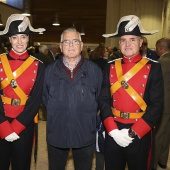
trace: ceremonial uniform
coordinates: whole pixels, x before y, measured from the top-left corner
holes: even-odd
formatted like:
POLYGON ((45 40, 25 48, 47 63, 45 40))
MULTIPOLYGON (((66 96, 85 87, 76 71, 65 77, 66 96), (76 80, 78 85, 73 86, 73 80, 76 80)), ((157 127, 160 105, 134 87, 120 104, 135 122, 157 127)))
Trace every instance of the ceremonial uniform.
MULTIPOLYGON (((15 152, 16 156, 14 160, 17 159, 13 164, 22 164, 23 156, 19 154, 22 152, 21 146, 22 146, 21 142, 24 142, 24 145, 28 145, 25 152, 29 155, 24 155, 27 157, 31 155, 31 151, 30 148, 32 148, 33 140, 34 128, 34 124, 33 120, 38 111, 39 106, 41 102, 42 87, 43 81, 44 65, 37 60, 31 56, 30 57, 28 55, 27 51, 20 56, 15 53, 12 49, 8 55, 5 54, 1 54, 0 59, 0 72, 1 90, 0 113, 0 138, 1 136, 0 145, 0 168, 3 161, 3 158, 5 158, 11 154, 9 148, 13 145, 17 152, 15 152), (18 74, 15 80, 17 81, 16 87, 12 87, 10 80, 5 71, 6 63, 3 62, 3 57, 5 57, 9 63, 10 69, 14 72, 20 68, 22 64, 24 64, 27 58, 33 59, 32 60, 27 69, 22 72, 22 70, 18 72, 18 74), (15 145, 6 141, 3 139, 8 135, 13 132, 14 130, 22 139, 22 135, 25 140, 21 140, 15 141, 15 145), (22 91, 25 95, 26 99, 22 98, 20 100, 19 94, 14 90, 20 87, 22 91), (5 150, 5 155, 2 155, 2 149, 5 150), (8 81, 5 86, 5 80, 8 81), (24 101, 22 104, 22 99, 24 101), (27 142, 28 139, 28 144, 27 142)), ((31 161, 28 161, 28 165, 29 163, 31 161)))
POLYGON ((28 35, 30 30, 35 31, 32 27, 29 28, 30 24, 28 19, 19 14, 15 14, 8 18, 6 29, 0 33, 0 35, 8 34, 10 36, 9 39, 12 47, 8 54, 1 54, 0 57, 0 99, 0 170, 9 170, 9 166, 11 165, 12 170, 30 170, 31 155, 33 143, 34 135, 34 118, 38 112, 38 110, 42 100, 42 88, 44 76, 45 68, 44 64, 37 59, 32 56, 29 56, 28 52, 26 49, 29 38, 28 35))
POLYGON ((141 35, 152 34, 157 32, 157 30, 149 32, 144 30, 138 17, 133 15, 129 15, 121 18, 118 24, 116 33, 110 34, 104 34, 103 37, 113 37, 120 36, 119 43, 123 58, 111 61, 106 66, 104 74, 104 78, 99 99, 99 103, 102 120, 107 132, 105 142, 105 164, 106 170, 125 170, 126 163, 129 170, 149 170, 151 165, 152 143, 153 143, 152 134, 153 130, 160 118, 163 105, 163 82, 161 66, 157 61, 142 57, 139 53, 139 50, 142 44, 141 35))
MULTIPOLYGON (((132 144, 131 144, 125 148, 118 146, 111 137, 106 134, 106 144, 107 148, 106 148, 105 152, 110 152, 112 149, 117 150, 117 154, 113 155, 115 162, 120 162, 124 167, 124 159, 126 159, 122 157, 122 152, 126 152, 126 157, 132 167, 134 163, 136 166, 147 167, 142 163, 144 158, 146 160, 150 158, 149 153, 151 146, 152 129, 158 121, 160 117, 161 108, 162 104, 163 93, 161 93, 163 88, 162 84, 160 84, 158 80, 162 79, 161 68, 159 63, 146 59, 145 60, 147 63, 131 78, 127 82, 127 88, 122 82, 122 87, 119 83, 119 87, 114 87, 114 86, 118 80, 116 70, 121 68, 116 68, 116 63, 121 61, 122 71, 122 75, 133 74, 128 71, 141 61, 142 57, 138 53, 138 55, 130 59, 126 58, 115 60, 108 64, 106 68, 107 69, 103 83, 104 88, 102 88, 100 99, 101 113, 107 132, 109 132, 114 129, 131 128, 138 134, 135 138, 132 144), (131 86, 137 93, 137 95, 127 93, 126 89, 130 88, 131 86), (139 102, 133 97, 140 97, 144 100, 141 104, 141 106, 138 105, 139 102), (141 155, 139 160, 136 160, 136 155, 140 155, 141 155), (113 96, 109 95, 111 90, 112 95, 113 96), (132 153, 128 152, 133 149, 132 153), (147 107, 144 106, 146 103, 147 107), (112 91, 110 87, 114 88, 112 89, 112 91), (107 103, 105 102, 107 99, 107 103), (110 102, 112 103, 110 106, 110 102)), ((116 164, 115 166, 113 162, 113 166, 116 170, 116 164)), ((107 156, 106 159, 107 162, 107 156)))

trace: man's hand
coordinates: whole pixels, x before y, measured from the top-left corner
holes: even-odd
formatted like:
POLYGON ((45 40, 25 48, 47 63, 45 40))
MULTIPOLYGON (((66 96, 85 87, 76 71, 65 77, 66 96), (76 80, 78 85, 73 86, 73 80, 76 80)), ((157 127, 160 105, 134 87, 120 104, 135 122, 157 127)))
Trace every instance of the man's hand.
POLYGON ((115 141, 118 145, 122 147, 127 147, 131 142, 132 144, 132 142, 134 138, 129 137, 128 132, 129 129, 124 129, 120 130, 117 129, 113 130, 110 132, 109 133, 109 134, 115 141))
POLYGON ((9 135, 5 137, 5 140, 9 142, 12 142, 20 138, 14 131, 13 133, 12 133, 9 135))

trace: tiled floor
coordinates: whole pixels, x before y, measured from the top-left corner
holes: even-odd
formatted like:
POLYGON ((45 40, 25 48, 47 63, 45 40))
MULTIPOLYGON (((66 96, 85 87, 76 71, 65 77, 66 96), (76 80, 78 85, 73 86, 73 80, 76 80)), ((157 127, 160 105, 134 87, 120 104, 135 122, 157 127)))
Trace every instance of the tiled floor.
MULTIPOLYGON (((46 121, 39 121, 39 138, 38 151, 37 162, 35 165, 33 157, 32 158, 31 170, 48 170, 48 164, 47 153, 46 138, 45 140, 46 136, 46 121)), ((70 153, 69 158, 67 164, 66 170, 74 170, 74 168, 72 158, 70 153)), ((168 164, 168 168, 165 170, 170 170, 170 155, 169 157, 168 164)), ((95 170, 95 159, 94 157, 92 170, 95 170)), ((162 169, 158 167, 157 170, 164 170, 162 169)), ((127 168, 126 170, 128 170, 127 168)))

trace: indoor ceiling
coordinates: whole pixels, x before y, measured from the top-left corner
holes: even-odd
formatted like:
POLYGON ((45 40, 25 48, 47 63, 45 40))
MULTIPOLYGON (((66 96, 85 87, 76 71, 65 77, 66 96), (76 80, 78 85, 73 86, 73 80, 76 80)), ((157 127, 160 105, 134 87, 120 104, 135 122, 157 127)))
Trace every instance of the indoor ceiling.
POLYGON ((105 41, 105 39, 101 35, 105 33, 106 23, 106 5, 107 1, 105 0, 30 0, 30 10, 32 17, 32 24, 34 28, 44 28, 47 30, 43 33, 45 34, 35 35, 31 38, 33 42, 59 42, 60 40, 60 36, 63 30, 69 27, 75 26, 76 30, 77 29, 80 33, 83 26, 85 34, 85 35, 81 36, 84 43, 87 43, 98 44, 105 41), (52 23, 54 22, 56 13, 57 15, 58 13, 58 17, 60 24, 60 26, 53 26, 52 23))

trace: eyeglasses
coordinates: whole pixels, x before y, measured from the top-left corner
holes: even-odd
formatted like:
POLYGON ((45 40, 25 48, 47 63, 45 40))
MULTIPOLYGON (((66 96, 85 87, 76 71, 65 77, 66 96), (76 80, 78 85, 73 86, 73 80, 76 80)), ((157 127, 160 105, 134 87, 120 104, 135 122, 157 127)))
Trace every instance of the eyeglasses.
POLYGON ((74 40, 63 40, 61 43, 65 46, 69 46, 71 42, 73 46, 74 45, 80 45, 81 41, 77 39, 72 39, 74 40))

